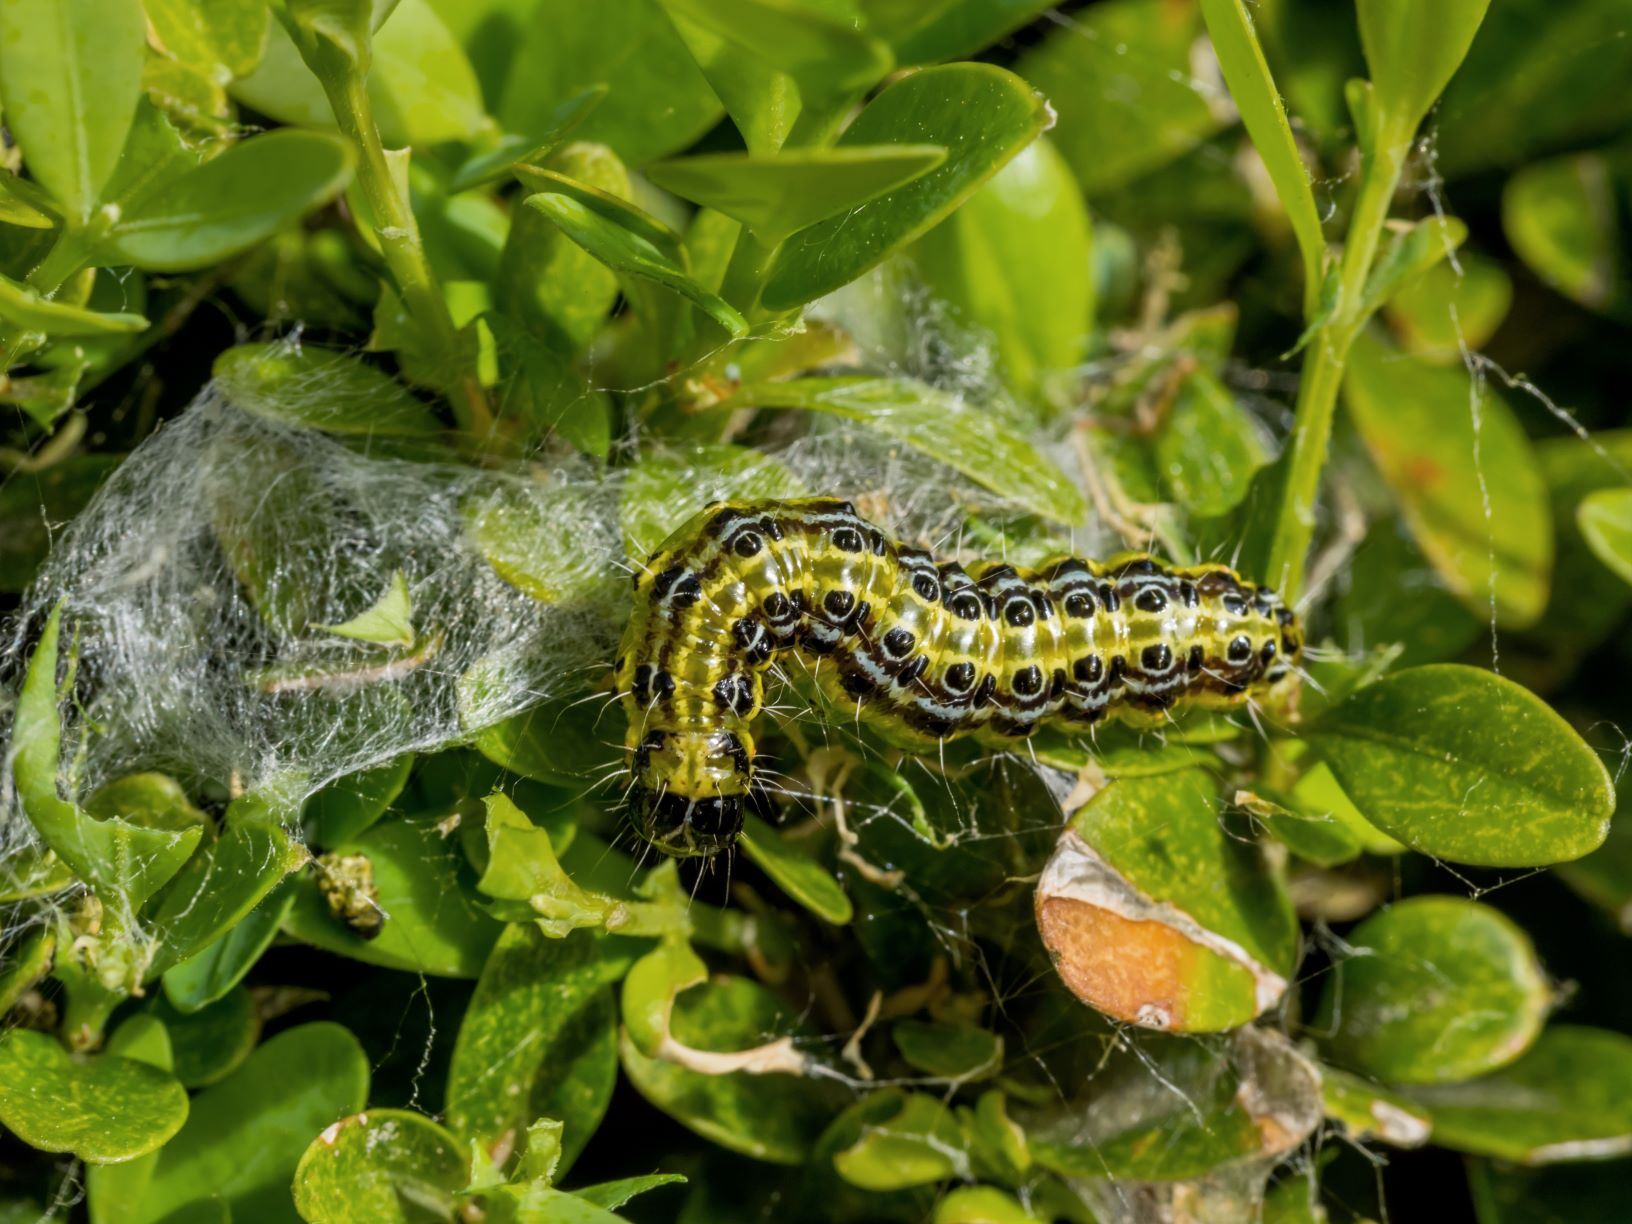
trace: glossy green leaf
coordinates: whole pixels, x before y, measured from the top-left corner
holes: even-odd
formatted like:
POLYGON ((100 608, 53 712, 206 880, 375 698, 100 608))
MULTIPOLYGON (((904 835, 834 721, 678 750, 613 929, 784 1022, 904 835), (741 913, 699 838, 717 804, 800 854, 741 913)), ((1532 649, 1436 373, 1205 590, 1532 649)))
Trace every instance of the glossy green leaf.
MULTIPOLYGON (((85 1179, 86 1200, 93 1224, 121 1224, 144 1192, 157 1162, 157 1151, 116 1164, 88 1166, 85 1179)), ((173 1072, 173 1043, 166 1026, 152 1015, 137 1014, 124 1021, 107 1042, 106 1053, 144 1062, 164 1072, 173 1072)))
POLYGON ((518 164, 538 164, 570 135, 606 97, 608 91, 605 85, 594 85, 575 94, 554 107, 544 131, 532 138, 509 135, 500 138, 491 149, 474 154, 456 170, 448 182, 447 188, 450 193, 464 192, 485 185, 505 176, 518 164))
POLYGON ((790 498, 808 492, 797 477, 779 461, 756 450, 743 447, 715 445, 644 455, 631 472, 624 487, 620 517, 627 557, 640 564, 694 514, 713 501, 743 498, 790 498))
POLYGON ((188 1013, 180 1012, 162 999, 157 1001, 149 1015, 161 1022, 168 1033, 174 1050, 172 1064, 169 1068, 186 1087, 193 1089, 216 1083, 236 1069, 251 1053, 260 1035, 261 1020, 249 991, 240 987, 227 992, 222 998, 199 1010, 188 1013))
POLYGON ((801 853, 775 830, 749 814, 739 843, 749 860, 753 862, 791 898, 828 923, 843 925, 853 918, 853 905, 839 884, 828 871, 812 859, 801 853))
POLYGON ((1518 627, 1534 622, 1545 606, 1552 559, 1552 538, 1546 494, 1529 443, 1511 409, 1492 386, 1475 384, 1464 367, 1436 368, 1399 354, 1369 330, 1357 338, 1351 351, 1344 386, 1345 404, 1381 473, 1391 487, 1419 548, 1470 610, 1487 619, 1493 612, 1502 624, 1518 627))
POLYGON ((1042 42, 1021 57, 1017 70, 1046 96, 1060 117, 1052 135, 1089 198, 1123 186, 1185 154, 1234 121, 1235 114, 1194 77, 1192 53, 1204 30, 1196 4, 1173 4, 1163 0, 1118 0, 1090 7, 1050 31, 1042 42))
POLYGON ((379 645, 406 648, 412 646, 415 640, 412 618, 412 602, 405 575, 400 570, 393 573, 390 583, 374 603, 356 616, 342 623, 329 625, 315 624, 311 627, 340 637, 379 645))
POLYGON ((863 424, 882 435, 924 452, 1026 511, 1062 523, 1077 523, 1087 512, 1086 502, 1076 484, 1023 436, 957 394, 902 379, 863 377, 810 378, 745 387, 738 395, 744 403, 764 408, 796 409, 833 415, 863 424))
POLYGON ((1530 164, 1510 177, 1502 196, 1502 226, 1514 250, 1540 279, 1565 295, 1592 309, 1609 307, 1624 287, 1616 282, 1620 242, 1611 166, 1600 154, 1586 153, 1530 164))
POLYGON ((149 321, 141 315, 121 312, 107 313, 90 310, 43 296, 29 286, 0 275, 0 319, 18 330, 34 331, 57 337, 127 335, 144 330, 149 321))
POLYGON ((1017 1198, 994 1186, 960 1186, 950 1191, 937 1203, 932 1224, 1038 1224, 1042 1217, 1032 1214, 1017 1198))
POLYGON ((401 793, 412 771, 415 759, 414 754, 406 753, 383 765, 346 775, 329 784, 306 801, 302 814, 303 824, 316 844, 327 847, 349 841, 380 819, 401 793))
POLYGON ((1301 858, 1320 866, 1333 866, 1353 860, 1362 852, 1360 840, 1349 828, 1331 813, 1306 814, 1254 794, 1237 791, 1233 801, 1250 815, 1267 833, 1301 858))
POLYGON ((1310 1022, 1325 1051, 1338 1062, 1392 1083, 1433 1083, 1468 1079, 1514 1061, 1536 1040, 1550 1003, 1551 989, 1528 936, 1501 912, 1477 902, 1442 896, 1417 896, 1372 916, 1347 936, 1345 954, 1329 976, 1319 1012, 1310 1022))
POLYGON ((1427 1142, 1431 1131, 1431 1121, 1426 1111, 1394 1091, 1366 1078, 1323 1064, 1320 1069, 1323 1106, 1327 1117, 1341 1124, 1347 1135, 1358 1142, 1376 1139, 1401 1147, 1417 1147, 1427 1142))
POLYGON ((577 244, 616 273, 652 282, 690 301, 734 336, 745 335, 749 325, 731 305, 693 280, 682 267, 641 235, 622 227, 568 195, 542 193, 528 197, 525 205, 543 214, 577 244))
POLYGON ((481 973, 454 1046, 447 1088, 447 1121, 456 1133, 490 1153, 512 1145, 533 1118, 546 1116, 562 1120, 561 1158, 563 1174, 594 1133, 610 1101, 617 1072, 617 1011, 610 987, 626 973, 634 958, 630 941, 583 930, 560 940, 545 937, 531 922, 506 926, 481 973))
POLYGON ((497 115, 507 131, 538 138, 554 125, 556 107, 583 90, 603 83, 609 90, 606 99, 578 129, 583 139, 606 143, 632 164, 642 164, 684 148, 716 122, 723 109, 666 14, 653 0, 605 0, 596 7, 593 20, 585 20, 576 0, 546 0, 533 6, 497 115))
POLYGON ((352 355, 311 345, 249 344, 230 347, 216 358, 212 371, 234 403, 247 412, 342 435, 433 435, 443 428, 433 413, 398 381, 352 355))
POLYGON ((8 129, 22 149, 29 171, 76 223, 88 221, 120 156, 140 98, 146 24, 139 0, 11 0, 0 8, 0 100, 8 129))
POLYGON ((933 145, 879 145, 786 151, 774 157, 724 153, 705 154, 657 163, 647 169, 647 178, 666 190, 742 222, 768 245, 774 245, 793 232, 840 212, 852 210, 931 171, 946 159, 945 150, 933 145))
POLYGON ((1079 998, 1117 1018, 1157 1028, 1194 1032, 1237 1027, 1273 1005, 1284 992, 1297 948, 1299 931, 1283 886, 1253 843, 1231 835, 1224 825, 1215 781, 1200 770, 1158 776, 1121 779, 1102 790, 1074 816, 1037 885, 1038 924, 1058 972, 1079 998))
POLYGON ((295 1171, 293 1185, 294 1205, 307 1224, 348 1224, 365 1219, 383 1224, 410 1224, 425 1218, 423 1213, 437 1210, 452 1215, 455 1193, 464 1187, 468 1174, 465 1151, 451 1133, 424 1115, 401 1109, 373 1109, 335 1123, 310 1142, 295 1171))
POLYGON ((1392 145, 1403 145, 1413 137, 1417 127, 1465 57, 1491 0, 1444 0, 1429 7, 1410 0, 1357 0, 1356 6, 1361 37, 1381 118, 1385 128, 1384 139, 1392 145))
POLYGON ((1358 690, 1327 713, 1308 731, 1316 750, 1366 819, 1419 852, 1459 862, 1498 866, 1526 866, 1574 860, 1603 843, 1614 804, 1614 790, 1603 764, 1565 721, 1538 698, 1510 680, 1479 669, 1449 664, 1407 669, 1358 690))
POLYGON ((245 1220, 291 1220, 290 1180, 306 1147, 325 1127, 362 1108, 369 1088, 369 1062, 357 1040, 337 1023, 316 1022, 289 1029, 263 1043, 232 1075, 194 1097, 187 1125, 161 1151, 149 1186, 130 1217, 130 1224, 154 1224, 201 1200, 220 1199, 230 1207, 233 1218, 245 1220))
POLYGON ((1004 1044, 1001 1037, 975 1025, 955 1022, 933 1022, 903 1019, 891 1026, 891 1038, 903 1058, 915 1069, 933 1077, 959 1083, 989 1078, 1002 1069, 1004 1044))
POLYGON ((572 1192, 575 1197, 608 1210, 614 1210, 638 1195, 665 1185, 685 1183, 686 1178, 675 1174, 651 1174, 578 1188, 572 1192))
POLYGON ((1247 495, 1253 475, 1268 464, 1271 456, 1262 427, 1215 374, 1200 367, 1183 380, 1174 395, 1171 406, 1156 433, 1150 453, 1161 485, 1173 500, 1197 515, 1212 516, 1229 512, 1247 495))
POLYGON ((230 804, 221 836, 185 864, 153 914, 153 929, 159 941, 149 970, 160 974, 216 941, 252 911, 289 874, 307 861, 309 854, 293 835, 295 808, 272 794, 250 791, 230 804))
POLYGON ((862 7, 871 25, 895 45, 898 64, 903 66, 970 57, 1023 26, 1050 7, 1045 0, 958 0, 952 3, 921 4, 913 0, 864 0, 862 7))
POLYGON ((1506 317, 1513 299, 1513 283, 1502 264, 1475 251, 1460 250, 1454 260, 1437 263, 1393 296, 1383 311, 1389 327, 1407 352, 1443 364, 1465 361, 1465 354, 1484 349, 1506 317))
POLYGON ((146 1062, 114 1054, 72 1055, 49 1034, 13 1028, 0 1036, 0 1123, 30 1146, 47 1152, 70 1153, 92 1164, 112 1164, 137 1158, 167 1143, 188 1117, 188 1094, 173 1076, 146 1062))
POLYGON ((202 830, 196 825, 183 830, 144 827, 118 818, 98 820, 59 794, 58 783, 61 732, 56 687, 61 607, 52 612, 33 653, 17 704, 10 748, 16 786, 26 815, 47 845, 108 905, 138 907, 179 871, 199 842, 202 830))
POLYGON ((430 822, 395 819, 374 825, 350 842, 332 849, 337 853, 365 855, 370 865, 378 904, 387 916, 376 938, 364 938, 332 913, 310 873, 297 881, 295 901, 285 921, 285 930, 302 940, 335 953, 384 967, 449 977, 476 978, 501 928, 484 913, 465 876, 457 845, 444 838, 430 822))
POLYGON ((46 926, 42 925, 26 932, 12 935, 5 946, 5 964, 0 970, 0 1016, 8 1014, 28 989, 46 975, 52 964, 57 942, 56 933, 46 926))
POLYGON ((1537 461, 1548 489, 1558 535, 1553 588, 1544 618, 1553 655, 1566 665, 1614 633, 1632 602, 1632 590, 1604 566, 1580 531, 1578 516, 1581 501, 1597 490, 1621 488, 1632 481, 1632 431, 1610 430, 1596 432, 1588 439, 1562 435, 1536 444, 1537 461))
MULTIPOLYGON (((836 1106, 831 1087, 806 1078, 781 1073, 709 1075, 642 1054, 627 1029, 620 1042, 621 1061, 630 1081, 647 1100, 690 1130, 723 1147, 775 1164, 798 1164, 836 1106)), ((673 1036, 688 1047, 710 1050, 737 1050, 758 1046, 794 1029, 792 1020, 777 997, 759 984, 737 977, 722 977, 682 993, 673 1010, 673 1036)))
POLYGON ((265 5, 254 0, 144 0, 143 8, 165 52, 212 78, 243 76, 254 68, 265 46, 270 16, 265 5))
POLYGON ((555 785, 581 788, 590 780, 603 774, 621 754, 621 720, 594 726, 596 711, 587 705, 572 707, 565 700, 542 703, 480 732, 472 745, 491 761, 523 776, 555 785))
POLYGON ((293 882, 286 882, 241 919, 223 935, 187 959, 163 972, 163 987, 166 998, 181 1012, 195 1011, 223 997, 240 982, 270 945, 277 934, 294 898, 293 882))
POLYGON ((1628 583, 1632 583, 1632 488, 1598 490, 1583 498, 1576 511, 1577 525, 1593 553, 1611 570, 1628 583))
POLYGON ((1039 138, 1022 150, 958 210, 922 238, 911 251, 914 265, 938 296, 955 305, 961 318, 991 333, 1009 385, 1023 395, 1036 394, 1045 375, 1075 367, 1084 357, 1094 312, 1091 226, 1081 193, 1064 160, 1046 138, 1039 138))
POLYGON ((224 153, 186 173, 121 216, 97 251, 97 261, 167 271, 189 270, 215 263, 241 252, 338 194, 351 176, 351 147, 338 137, 318 132, 279 130, 236 143, 224 153))
POLYGON ((484 110, 480 86, 464 52, 433 5, 426 0, 398 0, 374 37, 376 64, 369 77, 371 95, 375 97, 382 132, 389 133, 392 143, 423 147, 451 140, 467 140, 494 127, 484 110))
POLYGON ((1387 236, 1367 279, 1360 306, 1360 317, 1366 317, 1420 280, 1429 270, 1453 259, 1467 236, 1466 224, 1456 218, 1433 216, 1394 231, 1387 236))
POLYGON ((1303 259, 1305 314, 1312 318, 1324 275, 1326 248, 1308 172, 1288 121, 1285 105, 1273 78, 1245 0, 1199 0, 1212 45, 1237 108, 1289 220, 1303 259))
POLYGON ((1408 1089, 1406 1095, 1426 1108, 1432 1118, 1434 1141, 1444 1146, 1527 1165, 1632 1155, 1632 1040, 1623 1034, 1578 1026, 1553 1026, 1546 1031, 1524 1057, 1507 1067, 1476 1079, 1408 1089))
POLYGON ((849 1183, 872 1191, 890 1191, 937 1182, 971 1173, 959 1120, 946 1102, 925 1094, 911 1094, 904 1099, 898 1112, 880 1123, 866 1128, 856 1142, 833 1156, 833 1166, 849 1183))
POLYGON ((947 149, 947 159, 937 168, 856 211, 829 218, 794 234, 780 250, 761 297, 770 310, 789 310, 848 284, 942 220, 1044 129, 1047 112, 1041 97, 1015 75, 990 65, 956 64, 923 70, 898 80, 875 97, 841 136, 838 147, 933 143, 947 149))

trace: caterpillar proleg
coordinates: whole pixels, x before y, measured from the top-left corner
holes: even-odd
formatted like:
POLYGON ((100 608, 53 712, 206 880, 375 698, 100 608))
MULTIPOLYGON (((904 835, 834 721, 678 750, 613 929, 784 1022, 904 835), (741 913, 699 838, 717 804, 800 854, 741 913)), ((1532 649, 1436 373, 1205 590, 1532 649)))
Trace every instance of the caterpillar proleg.
POLYGON ((626 745, 632 819, 641 836, 671 855, 707 855, 731 843, 742 827, 744 803, 754 783, 753 721, 762 706, 764 674, 777 654, 793 650, 823 661, 815 675, 831 698, 858 706, 861 716, 889 740, 920 751, 962 734, 1009 745, 1049 722, 1085 729, 1113 717, 1152 720, 1178 704, 1226 709, 1295 683, 1302 638, 1297 618, 1277 596, 1216 563, 1178 568, 1141 554, 1100 562, 1066 557, 1026 571, 997 561, 964 567, 891 539, 841 500, 717 502, 678 529, 636 574, 634 606, 614 673, 629 718, 626 745))

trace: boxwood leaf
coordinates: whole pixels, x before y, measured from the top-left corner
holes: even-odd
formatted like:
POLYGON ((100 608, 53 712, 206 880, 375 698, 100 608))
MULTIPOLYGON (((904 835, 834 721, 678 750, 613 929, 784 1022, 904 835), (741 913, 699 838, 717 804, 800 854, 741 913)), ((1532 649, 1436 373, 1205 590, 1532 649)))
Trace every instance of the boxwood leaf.
POLYGON ((254 68, 265 46, 269 17, 266 6, 258 0, 144 0, 144 9, 165 52, 213 78, 243 76, 254 68))
POLYGON ((119 312, 99 312, 45 297, 29 286, 0 275, 0 318, 18 330, 33 331, 56 337, 126 335, 144 330, 149 320, 138 314, 119 312))
POLYGON ((474 154, 458 167, 449 180, 447 189, 450 194, 461 193, 490 183, 502 177, 519 163, 536 164, 561 144, 606 97, 608 90, 603 83, 582 90, 561 102, 552 110, 545 129, 532 138, 512 135, 504 135, 489 149, 474 154))
POLYGON ((1079 998, 1118 1020, 1189 1033, 1242 1026, 1279 1000, 1285 989, 1298 944, 1298 929, 1284 886, 1253 843, 1231 835, 1222 822, 1216 784, 1208 773, 1195 769, 1152 777, 1122 778, 1101 790, 1072 820, 1045 867, 1035 894, 1039 930, 1062 979, 1079 998))
POLYGON ((1539 1034, 1552 994, 1529 937, 1500 911, 1473 901, 1447 896, 1414 896, 1369 918, 1345 938, 1349 950, 1328 977, 1321 1005, 1311 1025, 1327 1054, 1338 1062, 1392 1083, 1429 1083, 1468 1079, 1518 1059, 1539 1034))
POLYGON ((150 828, 118 818, 96 819, 76 804, 60 797, 57 780, 61 736, 56 687, 59 638, 62 610, 60 606, 52 611, 29 663, 16 710, 10 747, 17 790, 26 815, 44 841, 82 881, 115 910, 140 906, 179 871, 200 841, 202 830, 196 825, 181 829, 150 828))
POLYGON ((1513 248, 1536 275, 1559 292, 1591 308, 1602 309, 1612 304, 1622 287, 1616 281, 1619 238, 1614 183, 1610 166, 1599 153, 1585 153, 1531 164, 1517 171, 1507 182, 1502 195, 1502 226, 1513 248))
MULTIPOLYGON (((806 1078, 777 1073, 709 1075, 643 1054, 627 1027, 620 1041, 620 1055, 627 1077, 648 1101, 694 1132, 725 1148, 776 1164, 798 1164, 837 1106, 831 1087, 806 1078)), ((793 1031, 793 1020, 778 998, 766 988, 744 978, 724 977, 685 991, 674 1003, 671 1033, 688 1047, 710 1050, 738 1050, 762 1045, 774 1035, 793 1031)), ((632 1013, 626 1007, 626 1026, 632 1013)))
POLYGON ((891 1037, 898 1051, 916 1069, 937 1078, 959 1083, 984 1079, 996 1074, 1002 1068, 1004 1047, 1003 1038, 985 1029, 968 1023, 922 1021, 909 1018, 897 1021, 891 1028, 891 1037))
POLYGON ((32 1147, 49 1152, 70 1153, 92 1164, 111 1164, 134 1159, 158 1148, 176 1134, 188 1116, 187 1092, 173 1075, 146 1062, 116 1054, 72 1055, 49 1034, 14 1028, 0 1036, 0 1123, 32 1147))
POLYGON ((1466 224, 1457 218, 1433 216, 1413 223, 1389 234, 1371 269, 1361 299, 1358 317, 1365 318, 1421 278, 1426 272, 1452 257, 1468 236, 1466 224))
POLYGON ((1508 404, 1490 387, 1476 384, 1463 366, 1437 368, 1393 351, 1372 329, 1359 334, 1350 353, 1343 393, 1350 416, 1393 493, 1419 547, 1455 594, 1475 613, 1488 617, 1493 607, 1501 624, 1519 627, 1535 622, 1546 604, 1553 549, 1549 504, 1530 443, 1508 404))
POLYGON ((747 818, 740 843, 746 855, 790 897, 826 922, 841 925, 849 922, 853 916, 853 906, 848 896, 831 874, 820 865, 788 844, 776 830, 750 814, 747 818))
POLYGON ((490 1153, 513 1147, 532 1119, 545 1115, 562 1121, 561 1170, 564 1174, 594 1133, 610 1101, 617 1073, 617 1011, 610 987, 629 970, 636 943, 590 931, 577 931, 560 940, 545 937, 531 922, 507 925, 483 968, 454 1046, 447 1085, 447 1121, 454 1132, 490 1153))
POLYGON ((195 1011, 220 998, 232 989, 256 963, 275 937, 294 898, 292 883, 287 881, 220 937, 186 960, 168 969, 163 976, 163 988, 167 999, 181 1012, 195 1011))
POLYGON ((248 989, 236 988, 202 1009, 188 1013, 180 1012, 160 997, 146 1015, 162 1023, 169 1035, 174 1051, 170 1069, 187 1088, 204 1087, 219 1081, 238 1067, 252 1053, 261 1031, 261 1019, 248 989))
POLYGON ((1444 365, 1465 360, 1463 354, 1482 350, 1507 316, 1514 295, 1512 280, 1502 263, 1478 252, 1462 249, 1454 260, 1439 261, 1393 296, 1383 309, 1387 324, 1407 352, 1444 365))
POLYGON ((1576 510, 1576 519, 1582 536, 1599 560, 1626 582, 1632 583, 1632 488, 1617 488, 1596 491, 1583 498, 1576 510))
POLYGON ((407 1224, 424 1219, 427 1211, 453 1217, 455 1193, 464 1186, 468 1175, 466 1151, 447 1130, 422 1114, 400 1109, 372 1109, 336 1122, 311 1141, 295 1170, 293 1184, 294 1205, 307 1224, 350 1224, 361 1219, 386 1224, 407 1224))
POLYGON ((837 147, 933 143, 948 150, 942 165, 860 209, 828 218, 793 235, 780 250, 761 297, 766 309, 790 310, 849 283, 939 222, 1044 129, 1049 114, 1042 98, 1020 78, 992 65, 965 63, 929 68, 896 81, 875 97, 842 135, 837 147))
POLYGON ((1308 731, 1313 744, 1351 800, 1371 823, 1420 852, 1464 863, 1495 866, 1527 866, 1574 860, 1603 843, 1615 802, 1613 786, 1601 761, 1560 716, 1522 687, 1493 673, 1461 665, 1445 664, 1406 669, 1360 689, 1323 715, 1308 731))
POLYGON ((1463 1082, 1420 1086, 1401 1090, 1412 1100, 1428 1109, 1436 1144, 1527 1165, 1632 1155, 1632 1040, 1620 1033, 1578 1026, 1550 1026, 1525 1056, 1506 1068, 1463 1082))
POLYGON ((139 0, 13 0, 0 7, 0 99, 7 123, 34 178, 48 190, 72 221, 82 224, 88 220, 121 153, 140 98, 147 25, 139 0))
POLYGON ((152 193, 119 218, 95 253, 96 261, 167 271, 198 269, 240 253, 339 193, 351 176, 351 146, 337 135, 284 128, 236 143, 225 152, 178 177, 162 191, 152 193))
POLYGON ((444 427, 431 410, 399 381, 355 356, 309 344, 262 343, 233 346, 216 357, 212 371, 227 396, 242 410, 284 422, 339 434, 437 435, 444 427))
POLYGON ((291 1220, 289 1181, 311 1138, 338 1119, 361 1109, 367 1097, 370 1063, 352 1033, 332 1022, 315 1022, 286 1030, 262 1044, 232 1075, 194 1097, 188 1123, 162 1150, 145 1194, 131 1215, 130 1224, 152 1224, 202 1200, 220 1199, 229 1206, 234 1218, 249 1220, 291 1220))
POLYGON ((1027 511, 1061 523, 1076 524, 1087 514, 1087 504, 1076 483, 1021 435, 988 412, 982 412, 955 393, 905 379, 847 376, 759 384, 743 388, 737 397, 743 404, 826 413, 864 424, 883 435, 928 454, 1027 511))
POLYGON ((832 1165, 847 1182, 874 1192, 887 1192, 972 1175, 962 1126, 949 1104, 936 1096, 914 1093, 904 1097, 895 1115, 866 1127, 852 1145, 833 1154, 832 1165))
POLYGON ((883 145, 791 150, 775 156, 727 153, 702 154, 654 164, 645 171, 651 181, 668 191, 740 221, 768 245, 775 245, 789 234, 842 211, 849 210, 924 175, 945 160, 946 150, 934 145, 883 145))
POLYGON ((1389 143, 1409 142, 1418 126, 1465 57, 1491 0, 1445 0, 1430 7, 1407 0, 1357 0, 1357 12, 1362 43, 1380 115, 1389 143))
POLYGON ((730 304, 692 279, 679 262, 663 252, 644 236, 614 222, 566 194, 542 193, 527 197, 525 204, 549 218, 575 243, 619 275, 651 282, 692 302, 734 336, 746 335, 748 324, 730 304))

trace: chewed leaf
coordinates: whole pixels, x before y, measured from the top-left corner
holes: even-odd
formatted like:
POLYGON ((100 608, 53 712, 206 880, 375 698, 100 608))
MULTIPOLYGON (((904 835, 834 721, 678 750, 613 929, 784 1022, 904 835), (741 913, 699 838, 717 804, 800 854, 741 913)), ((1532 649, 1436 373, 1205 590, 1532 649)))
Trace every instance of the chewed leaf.
POLYGON ((293 1185, 294 1200, 302 1219, 312 1224, 342 1224, 365 1219, 383 1224, 405 1224, 423 1217, 408 1204, 424 1209, 434 1202, 451 1214, 455 1205, 455 1193, 466 1183, 466 1156, 455 1137, 431 1119, 406 1110, 373 1109, 331 1124, 314 1139, 297 1165, 293 1185))
POLYGON ((405 575, 400 571, 395 571, 386 591, 365 611, 345 622, 331 625, 317 624, 312 627, 349 639, 405 648, 414 644, 415 636, 412 620, 412 605, 405 575))

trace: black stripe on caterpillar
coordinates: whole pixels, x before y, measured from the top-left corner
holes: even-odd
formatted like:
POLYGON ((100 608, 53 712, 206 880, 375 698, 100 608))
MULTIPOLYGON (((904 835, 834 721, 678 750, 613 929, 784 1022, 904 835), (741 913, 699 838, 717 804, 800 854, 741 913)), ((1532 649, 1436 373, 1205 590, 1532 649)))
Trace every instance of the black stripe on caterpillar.
POLYGON ((1179 568, 1141 554, 1101 562, 1065 557, 1028 571, 997 562, 963 567, 891 539, 840 500, 715 503, 671 535, 636 576, 634 609, 619 651, 615 680, 629 718, 626 745, 632 819, 641 836, 671 855, 709 854, 731 843, 742 828, 744 802, 755 782, 751 723, 762 707, 765 671, 781 652, 796 651, 824 663, 814 669, 822 688, 895 743, 920 751, 962 734, 1010 744, 1049 722, 1082 729, 1112 717, 1155 724, 1178 704, 1227 709, 1295 682, 1302 641, 1298 620, 1276 595, 1215 564, 1179 568))

